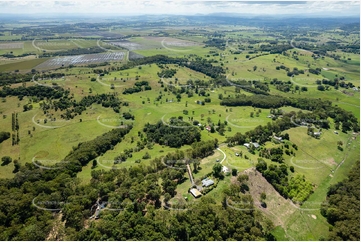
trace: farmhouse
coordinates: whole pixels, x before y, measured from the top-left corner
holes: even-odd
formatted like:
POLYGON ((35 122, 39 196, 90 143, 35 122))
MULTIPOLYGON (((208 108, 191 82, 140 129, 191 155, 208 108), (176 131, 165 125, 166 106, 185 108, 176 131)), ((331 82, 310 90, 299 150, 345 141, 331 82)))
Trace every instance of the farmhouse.
POLYGON ((206 187, 210 186, 214 184, 214 181, 208 178, 207 178, 203 180, 202 181, 202 185, 206 187))
POLYGON ((260 147, 260 145, 259 144, 255 142, 250 142, 252 143, 246 143, 243 145, 249 149, 251 145, 255 147, 256 148, 260 147))
POLYGON ((321 132, 315 132, 312 134, 316 137, 319 137, 321 134, 321 132))
POLYGON ((224 166, 222 168, 222 172, 225 173, 229 173, 230 171, 228 167, 224 166))
POLYGON ((196 198, 200 197, 202 195, 197 189, 193 188, 191 190, 190 188, 190 193, 196 198))
POLYGON ((206 130, 209 131, 211 131, 211 127, 210 126, 206 126, 206 130))
POLYGON ((282 141, 282 137, 280 137, 274 136, 274 140, 275 139, 279 141, 282 141))

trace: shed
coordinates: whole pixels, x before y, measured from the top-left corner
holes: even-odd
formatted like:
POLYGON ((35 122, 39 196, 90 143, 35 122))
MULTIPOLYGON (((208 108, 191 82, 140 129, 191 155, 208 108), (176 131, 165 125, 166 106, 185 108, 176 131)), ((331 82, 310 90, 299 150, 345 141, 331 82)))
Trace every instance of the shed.
POLYGON ((314 136, 316 136, 317 137, 321 135, 321 132, 314 132, 314 134, 313 132, 314 136))
POLYGON ((282 141, 282 137, 280 137, 274 136, 274 140, 275 139, 279 141, 282 141))
POLYGON ((197 189, 193 188, 191 190, 190 188, 190 193, 196 198, 200 197, 202 195, 197 189))

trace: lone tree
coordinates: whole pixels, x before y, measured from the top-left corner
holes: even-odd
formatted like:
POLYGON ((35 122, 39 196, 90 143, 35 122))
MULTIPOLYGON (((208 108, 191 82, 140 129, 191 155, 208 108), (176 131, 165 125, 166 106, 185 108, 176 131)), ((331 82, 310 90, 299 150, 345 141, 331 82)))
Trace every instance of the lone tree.
POLYGON ((12 162, 12 158, 8 156, 3 156, 5 157, 1 157, 3 158, 1 159, 3 163, 0 165, 3 166, 7 165, 12 162))
POLYGON ((237 176, 237 169, 233 168, 232 171, 232 176, 237 176))
POLYGON ((213 167, 213 173, 215 177, 220 177, 222 169, 222 165, 220 163, 216 163, 213 167))

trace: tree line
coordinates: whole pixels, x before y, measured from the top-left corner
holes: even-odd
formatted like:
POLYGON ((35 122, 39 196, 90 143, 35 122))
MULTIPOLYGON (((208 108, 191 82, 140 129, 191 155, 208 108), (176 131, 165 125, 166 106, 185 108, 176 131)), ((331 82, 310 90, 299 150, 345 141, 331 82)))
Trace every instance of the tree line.
POLYGON ((345 241, 349 240, 354 241, 359 240, 360 236, 360 171, 360 163, 358 160, 352 167, 346 179, 343 180, 329 187, 326 199, 321 208, 321 213, 327 220, 330 225, 330 232, 327 240, 345 241))
POLYGON ((349 111, 347 111, 337 106, 332 106, 332 101, 310 98, 302 98, 286 97, 271 95, 265 96, 256 94, 251 96, 247 96, 243 94, 237 94, 236 97, 229 98, 223 98, 220 104, 226 106, 250 106, 260 108, 279 108, 283 106, 290 106, 301 109, 305 110, 312 111, 320 117, 324 119, 328 117, 333 118, 337 124, 342 123, 342 131, 345 132, 352 130, 357 133, 360 130, 358 121, 356 117, 349 111))
POLYGON ((95 54, 104 52, 104 50, 98 47, 92 47, 88 48, 77 48, 68 50, 52 52, 44 52, 38 56, 41 58, 51 57, 58 56, 67 56, 78 55, 91 54, 95 54))

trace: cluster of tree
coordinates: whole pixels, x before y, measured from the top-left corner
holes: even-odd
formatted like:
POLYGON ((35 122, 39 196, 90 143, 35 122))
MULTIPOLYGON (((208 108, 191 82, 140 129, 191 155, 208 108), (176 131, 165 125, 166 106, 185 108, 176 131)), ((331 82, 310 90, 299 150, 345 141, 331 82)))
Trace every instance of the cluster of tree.
POLYGON ((297 37, 293 39, 296 41, 300 41, 313 42, 317 42, 317 40, 312 38, 302 37, 297 37))
POLYGON ((293 85, 291 81, 286 81, 284 82, 280 80, 277 80, 277 78, 273 78, 275 79, 271 81, 270 84, 275 86, 277 90, 279 90, 283 92, 288 92, 292 90, 292 87, 293 85))
POLYGON ((226 106, 251 106, 261 108, 278 108, 284 106, 288 104, 286 98, 279 96, 270 95, 256 94, 251 96, 247 96, 243 94, 238 95, 234 98, 224 97, 221 102, 220 104, 226 106))
POLYGON ((9 72, 1 72, 0 75, 0 86, 4 86, 4 85, 17 83, 28 82, 32 80, 32 78, 33 74, 31 72, 23 74, 16 72, 15 73, 9 72))
POLYGON ((360 130, 359 124, 356 117, 349 111, 347 111, 337 106, 332 106, 332 102, 327 100, 316 99, 310 98, 304 98, 284 97, 271 95, 267 96, 261 95, 253 95, 251 96, 241 95, 237 94, 236 98, 223 98, 220 104, 228 106, 251 106, 261 108, 278 108, 284 106, 291 106, 293 107, 311 111, 318 115, 319 119, 323 119, 324 121, 328 117, 333 118, 338 125, 342 122, 342 129, 345 133, 350 130, 357 132, 360 130))
POLYGON ((292 71, 288 71, 287 74, 287 76, 291 76, 290 77, 295 75, 304 74, 304 70, 298 70, 297 66, 296 68, 295 66, 292 71))
POLYGON ((14 55, 12 51, 9 53, 5 53, 1 55, 0 56, 2 56, 6 58, 17 58, 24 57, 32 55, 35 55, 32 53, 25 53, 17 55, 14 55))
POLYGON ((329 41, 321 45, 314 46, 314 43, 311 43, 299 42, 295 44, 296 47, 312 51, 315 53, 325 56, 329 55, 328 54, 327 52, 332 52, 338 50, 345 52, 359 54, 360 52, 359 47, 357 44, 353 43, 346 43, 339 41, 329 41))
POLYGON ((187 67, 191 69, 202 73, 213 78, 221 76, 226 72, 221 66, 214 66, 210 60, 204 59, 200 57, 196 57, 193 61, 186 58, 176 58, 170 57, 163 55, 154 55, 156 56, 151 56, 138 59, 130 61, 126 64, 116 69, 120 70, 124 70, 133 68, 140 65, 151 64, 155 63, 159 65, 174 64, 187 67))
POLYGON ((321 214, 326 217, 328 222, 332 225, 328 239, 329 240, 341 241, 354 240, 359 240, 360 236, 360 187, 360 164, 358 160, 353 166, 349 173, 347 178, 337 184, 331 185, 327 193, 326 201, 321 205, 321 214))
POLYGON ((49 74, 45 73, 39 74, 34 77, 35 80, 38 80, 39 78, 48 79, 61 78, 65 76, 65 74, 63 73, 50 72, 52 73, 47 73, 49 74))
POLYGON ((256 94, 269 95, 269 89, 268 85, 255 80, 253 81, 239 80, 235 80, 231 82, 229 80, 227 85, 234 85, 235 87, 235 91, 236 93, 240 93, 241 88, 242 89, 248 92, 256 94))
MULTIPOLYGON (((106 66, 110 64, 107 62, 102 62, 100 63, 94 63, 86 65, 85 67, 92 68, 98 67, 101 66, 106 66)), ((112 69, 114 68, 112 67, 111 67, 112 69)))
POLYGON ((263 159, 259 158, 256 168, 277 191, 286 199, 290 198, 295 202, 302 202, 306 200, 313 192, 313 185, 309 182, 305 180, 305 176, 298 174, 290 179, 288 179, 288 168, 286 164, 282 164, 278 166, 273 164, 268 167, 266 162, 263 159))
POLYGON ((269 45, 271 44, 263 45, 263 43, 260 47, 261 52, 262 51, 266 51, 271 53, 269 54, 279 54, 283 53, 283 52, 293 48, 291 45, 287 44, 277 45, 279 44, 269 45))
POLYGON ((216 138, 215 140, 205 141, 196 142, 191 145, 192 149, 190 155, 193 158, 204 158, 213 154, 215 149, 218 147, 218 141, 216 138))
POLYGON ((215 47, 219 49, 224 51, 226 46, 226 40, 219 38, 213 38, 209 39, 205 41, 204 40, 205 46, 206 47, 215 47))
POLYGON ((114 158, 114 164, 119 164, 117 163, 125 162, 127 159, 132 157, 132 154, 134 150, 132 148, 130 149, 125 149, 124 152, 120 153, 119 155, 114 158))
POLYGON ((114 129, 102 135, 97 137, 93 140, 81 143, 79 143, 77 147, 73 147, 73 150, 66 156, 64 160, 68 162, 73 162, 81 164, 83 166, 87 165, 88 162, 103 154, 107 151, 113 149, 116 144, 120 142, 125 135, 132 129, 132 125, 126 126, 128 127, 114 129))
POLYGON ((177 72, 177 70, 175 69, 163 69, 160 73, 158 71, 157 75, 160 77, 167 78, 172 78, 177 72))
POLYGON ((265 91, 258 87, 246 86, 242 86, 241 88, 246 91, 251 93, 263 95, 268 95, 270 94, 266 91, 265 91))
POLYGON ((171 168, 173 167, 179 170, 184 169, 183 174, 186 169, 186 164, 193 165, 194 172, 197 172, 200 162, 198 160, 204 158, 213 154, 218 145, 218 141, 216 139, 214 140, 196 142, 191 145, 191 148, 184 151, 177 151, 172 153, 168 153, 163 159, 164 164, 171 168))
POLYGON ((261 149, 259 156, 262 157, 269 159, 275 162, 283 163, 284 160, 283 155, 283 149, 280 147, 276 148, 264 149, 261 149))
POLYGON ((185 58, 174 58, 163 55, 155 55, 153 56, 152 56, 136 59, 132 61, 130 61, 126 64, 121 66, 119 70, 124 70, 133 68, 140 65, 153 64, 153 63, 160 64, 179 64, 183 62, 187 62, 188 60, 185 58))
POLYGON ((10 132, 6 132, 2 131, 0 133, 0 143, 1 143, 6 140, 10 138, 10 132))
POLYGON ((79 48, 66 50, 62 51, 52 52, 44 52, 40 55, 39 55, 41 58, 59 56, 67 56, 78 55, 91 54, 95 54, 104 52, 104 50, 98 47, 91 47, 89 48, 79 48))
POLYGON ((261 83, 263 82, 257 81, 253 81, 253 84, 255 88, 262 90, 265 92, 269 92, 270 90, 267 82, 261 83))
POLYGON ((315 68, 317 69, 310 68, 308 71, 313 74, 317 75, 321 74, 321 69, 319 68, 315 68))
POLYGON ((135 82, 134 87, 129 88, 125 88, 123 92, 123 94, 130 94, 148 90, 151 90, 151 86, 150 88, 149 83, 148 81, 142 81, 138 82, 135 82), (144 85, 144 89, 143 87, 144 85))
POLYGON ((196 80, 189 79, 188 81, 187 79, 187 85, 190 85, 198 87, 208 87, 210 86, 210 82, 209 81, 196 79, 196 80))
POLYGON ((12 158, 8 156, 3 156, 1 159, 2 163, 1 166, 5 166, 11 163, 12 162, 12 158))
POLYGON ((195 142, 200 141, 200 130, 196 127, 195 127, 188 123, 181 120, 175 118, 171 118, 168 125, 165 124, 161 121, 153 125, 154 124, 147 123, 142 131, 146 133, 148 139, 159 144, 177 148, 181 147, 183 145, 189 145, 195 142))
POLYGON ((61 116, 62 118, 67 119, 72 119, 77 115, 81 115, 83 111, 85 111, 87 107, 89 107, 93 104, 100 104, 106 108, 112 107, 115 112, 119 113, 120 109, 120 104, 122 103, 118 97, 116 93, 111 93, 109 94, 103 94, 89 95, 84 97, 79 101, 74 100, 73 97, 69 97, 68 95, 61 97, 58 101, 54 100, 50 100, 49 102, 45 102, 41 103, 41 108, 45 111, 51 109, 65 111, 61 116))
POLYGON ((195 71, 201 72, 202 73, 210 77, 215 78, 225 73, 225 70, 220 66, 216 66, 212 65, 212 63, 206 59, 204 59, 200 57, 196 57, 195 60, 188 62, 184 62, 179 66, 185 66, 195 71))
POLYGON ((24 96, 32 97, 36 97, 41 100, 44 100, 45 98, 50 99, 50 98, 57 99, 63 96, 65 91, 61 88, 53 88, 44 86, 40 86, 38 85, 36 86, 24 87, 22 86, 14 88, 12 88, 5 86, 0 91, 0 97, 13 96, 18 96, 19 100, 22 100, 24 96))
POLYGON ((12 132, 13 130, 12 137, 12 145, 18 145, 20 140, 19 133, 19 128, 18 113, 12 113, 12 132))
POLYGON ((295 75, 304 74, 304 70, 298 70, 297 66, 296 68, 295 66, 291 72, 290 68, 283 65, 279 65, 281 66, 276 66, 276 70, 280 70, 281 69, 286 70, 287 74, 287 76, 291 77, 291 76, 295 75))
POLYGON ((274 122, 270 123, 270 122, 263 126, 259 125, 255 129, 248 131, 247 132, 243 134, 238 132, 233 136, 231 137, 227 137, 227 142, 229 146, 239 145, 243 145, 244 143, 253 142, 258 142, 259 144, 263 144, 266 142, 271 140, 271 137, 273 137, 273 133, 277 133, 290 129, 290 128, 295 126, 291 119, 292 115, 293 114, 284 114, 282 119, 278 119, 274 122))

